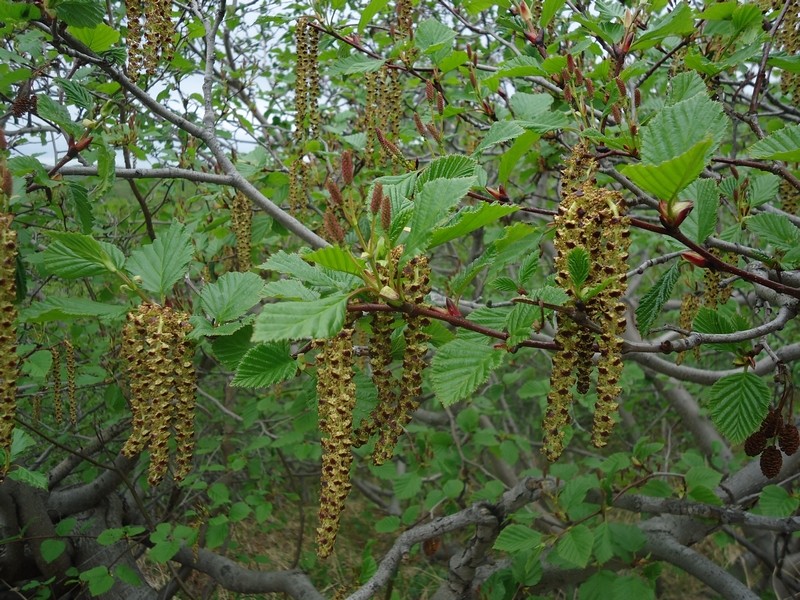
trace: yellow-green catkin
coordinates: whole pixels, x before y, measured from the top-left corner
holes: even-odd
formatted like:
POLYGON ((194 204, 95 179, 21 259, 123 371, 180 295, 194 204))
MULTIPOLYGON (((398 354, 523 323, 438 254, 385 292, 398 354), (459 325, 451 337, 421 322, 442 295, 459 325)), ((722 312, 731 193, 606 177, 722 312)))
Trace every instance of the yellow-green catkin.
MULTIPOLYGON (((405 427, 410 421, 414 412, 419 406, 422 390, 422 373, 426 365, 427 344, 430 336, 423 330, 429 323, 429 318, 420 315, 404 314, 406 325, 404 332, 405 347, 403 357, 402 374, 397 396, 398 400, 396 412, 380 429, 380 433, 373 452, 373 461, 377 466, 384 463, 392 458, 396 444, 405 427)), ((425 297, 430 291, 430 268, 426 256, 419 256, 410 260, 403 269, 403 296, 406 302, 416 305, 422 305, 425 297)))
MULTIPOLYGON (((691 331, 693 322, 701 305, 700 298, 697 294, 690 292, 683 296, 681 303, 678 322, 680 328, 686 331, 691 331)), ((681 365, 685 358, 685 351, 680 351, 676 357, 676 364, 681 365)), ((697 353, 698 348, 694 349, 697 353)))
POLYGON ((598 187, 594 175, 596 166, 585 147, 579 145, 574 150, 562 175, 562 201, 554 221, 556 254, 556 283, 566 291, 570 299, 565 311, 557 313, 558 328, 555 339, 560 349, 554 354, 548 401, 543 422, 543 454, 553 462, 563 453, 565 437, 571 420, 570 410, 574 401, 572 387, 577 384, 578 393, 585 394, 590 390, 593 355, 598 352, 596 391, 598 400, 595 405, 592 441, 598 447, 605 445, 614 423, 613 415, 618 409, 617 399, 620 393, 622 337, 626 327, 626 306, 622 301, 625 291, 630 229, 623 199, 618 192, 598 187), (573 289, 569 267, 569 255, 580 248, 589 256, 589 272, 579 291, 573 289), (583 290, 600 289, 589 298, 581 296, 583 290))
POLYGON ((252 216, 251 203, 243 193, 239 192, 233 198, 231 209, 231 223, 236 241, 236 260, 237 270, 241 272, 247 272, 251 270, 252 266, 251 258, 252 248, 251 240, 252 238, 252 216))
POLYGON ((12 228, 13 216, 8 213, 0 213, 0 446, 4 451, 5 457, 0 463, 0 481, 4 478, 9 465, 9 455, 15 423, 17 404, 16 400, 19 363, 17 353, 16 319, 17 315, 16 303, 16 285, 15 281, 17 244, 16 243, 16 233, 12 228))
POLYGON ((127 364, 130 386, 130 402, 132 413, 132 431, 122 450, 126 456, 133 457, 146 448, 150 451, 148 482, 154 486, 162 481, 169 469, 169 442, 174 431, 177 449, 175 480, 180 481, 189 473, 193 446, 195 373, 192 361, 193 346, 186 336, 191 329, 187 314, 155 304, 143 303, 136 312, 129 313, 123 336, 122 355, 127 364))
POLYGON ((55 420, 59 425, 63 420, 62 386, 61 371, 61 353, 57 344, 51 348, 52 362, 50 376, 52 380, 53 398, 53 408, 55 420))
POLYGON ((795 215, 800 214, 800 191, 790 182, 785 179, 781 181, 779 188, 779 196, 781 200, 781 207, 784 212, 795 215))
POLYGON ((171 0, 126 0, 128 55, 128 77, 135 82, 143 72, 152 76, 160 62, 170 62, 174 53, 173 37, 174 29, 171 17, 171 0))
POLYGON ((67 390, 69 417, 72 426, 76 428, 78 421, 77 389, 76 380, 76 369, 75 350, 70 340, 65 339, 64 344, 66 352, 67 384, 67 390))
POLYGON ((317 392, 322 451, 319 520, 316 536, 319 557, 326 558, 332 553, 339 526, 340 517, 351 488, 350 471, 353 459, 351 448, 353 444, 353 411, 356 399, 353 366, 354 362, 353 329, 346 328, 332 338, 318 342, 320 349, 317 359, 317 392))

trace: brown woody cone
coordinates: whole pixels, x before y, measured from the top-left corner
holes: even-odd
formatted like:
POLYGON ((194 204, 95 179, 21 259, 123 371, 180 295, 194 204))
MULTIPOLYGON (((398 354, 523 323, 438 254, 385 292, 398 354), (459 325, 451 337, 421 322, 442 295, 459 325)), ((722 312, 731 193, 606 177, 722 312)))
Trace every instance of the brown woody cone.
POLYGON ((781 450, 788 456, 790 456, 797 452, 798 448, 800 448, 800 431, 798 431, 797 427, 791 423, 787 422, 783 426, 779 435, 779 445, 781 450))
POLYGON ((765 448, 761 456, 760 465, 762 473, 766 478, 771 479, 777 477, 782 467, 782 456, 780 450, 773 445, 765 448))
POLYGON ((767 438, 762 431, 756 431, 745 440, 744 449, 747 456, 755 457, 759 455, 766 447, 767 438))
POLYGON ((774 437, 778 433, 781 424, 780 415, 774 409, 770 409, 761 426, 760 431, 768 438, 774 437))

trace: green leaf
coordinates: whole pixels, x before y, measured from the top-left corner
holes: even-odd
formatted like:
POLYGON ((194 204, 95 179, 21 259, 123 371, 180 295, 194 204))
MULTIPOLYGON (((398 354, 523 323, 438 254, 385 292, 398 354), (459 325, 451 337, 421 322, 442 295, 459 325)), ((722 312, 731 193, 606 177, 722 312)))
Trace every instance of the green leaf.
POLYGON ((355 258, 349 250, 341 248, 337 246, 329 246, 303 255, 303 259, 309 262, 313 262, 337 271, 349 273, 360 276, 365 272, 366 264, 364 260, 355 258))
POLYGON ((66 543, 60 539, 46 539, 42 541, 40 549, 42 556, 47 563, 51 563, 61 556, 66 549, 66 543))
POLYGON ((47 248, 43 254, 43 266, 47 272, 69 279, 98 275, 108 271, 114 273, 124 267, 125 259, 121 251, 114 245, 98 241, 87 235, 67 232, 50 232, 49 236, 54 240, 47 248))
POLYGON ((752 158, 779 160, 790 162, 800 162, 800 124, 796 124, 787 126, 756 142, 746 151, 752 158))
POLYGON ((707 238, 715 233, 717 224, 719 201, 719 192, 716 183, 710 179, 699 179, 693 185, 691 190, 687 189, 685 193, 686 197, 693 198, 695 205, 694 211, 697 216, 697 232, 695 240, 699 243, 704 243, 707 238))
POLYGON ((418 495, 422 487, 422 479, 420 475, 415 472, 407 472, 394 479, 393 484, 393 489, 397 498, 403 500, 412 498, 418 495))
POLYGON ((664 200, 671 200, 682 190, 696 179, 706 166, 706 158, 714 143, 710 138, 697 143, 690 149, 672 159, 659 164, 633 164, 624 166, 619 170, 634 183, 643 189, 653 194, 658 198, 664 200))
POLYGON ((125 564, 119 564, 115 566, 113 571, 114 577, 123 582, 135 587, 142 586, 142 582, 136 570, 125 564))
POLYGON ((564 128, 568 127, 571 123, 566 113, 558 110, 543 113, 535 118, 516 121, 524 129, 542 134, 564 128))
POLYGON ((299 254, 288 254, 281 250, 271 256, 266 262, 259 266, 260 269, 269 270, 288 275, 301 281, 311 286, 326 290, 331 290, 339 288, 337 282, 320 269, 312 266, 305 262, 299 254))
POLYGON ((501 531, 494 543, 493 549, 500 551, 512 553, 529 551, 540 546, 542 542, 542 537, 540 533, 526 526, 518 524, 510 524, 501 531))
POLYGON ((543 0, 539 24, 545 30, 552 19, 565 4, 566 0, 543 0))
POLYGON ((439 22, 438 20, 430 18, 423 21, 416 26, 414 34, 414 42, 416 46, 426 54, 430 54, 451 44, 456 35, 455 31, 439 22))
POLYGON ((700 486, 712 490, 718 486, 722 479, 722 474, 711 468, 704 466, 694 466, 688 470, 684 477, 687 490, 690 491, 700 486))
POLYGON ((328 338, 341 330, 345 319, 348 296, 343 294, 326 297, 312 301, 297 301, 281 302, 265 305, 261 313, 257 316, 254 327, 253 342, 269 342, 310 338, 328 338))
POLYGON ((411 231, 404 242, 405 246, 404 257, 412 256, 426 249, 429 245, 433 231, 449 217, 449 212, 468 192, 475 182, 475 177, 468 177, 455 179, 434 179, 424 184, 420 192, 415 196, 414 209, 410 224, 411 231))
POLYGON ((457 238, 462 237, 503 217, 517 211, 521 207, 504 204, 493 204, 482 202, 476 207, 466 207, 460 210, 447 225, 435 231, 427 248, 432 248, 457 238))
POLYGON ((588 564, 591 554, 594 542, 594 536, 592 531, 585 525, 579 524, 566 531, 559 540, 556 547, 559 557, 579 568, 584 568, 588 564))
POLYGON ((589 255, 585 248, 581 247, 576 247, 570 251, 567 257, 568 268, 574 288, 580 290, 588 277, 590 269, 589 255))
POLYGON ((384 64, 383 60, 371 58, 362 54, 354 54, 347 57, 339 59, 328 68, 327 73, 330 77, 343 74, 345 75, 352 74, 378 71, 384 64))
POLYGON ((127 262, 127 269, 131 275, 142 277, 141 287, 163 298, 169 294, 173 287, 187 272, 193 253, 191 237, 183 225, 177 222, 173 222, 169 229, 157 237, 153 243, 132 252, 127 262))
POLYGON ((106 192, 111 189, 114 183, 116 170, 115 155, 114 148, 106 142, 104 138, 95 138, 91 145, 97 151, 97 167, 99 180, 95 188, 90 191, 90 199, 94 201, 101 201, 106 192))
POLYGON ((520 126, 514 121, 498 121, 493 123, 481 142, 472 154, 478 155, 484 150, 491 147, 506 141, 515 139, 522 134, 525 133, 525 129, 520 126))
POLYGON ((77 135, 76 126, 67 108, 61 104, 55 101, 45 94, 37 95, 37 102, 36 106, 38 116, 61 126, 71 133, 77 135))
POLYGON ((641 158, 644 165, 657 165, 671 160, 685 153, 710 139, 712 143, 705 147, 700 159, 704 164, 718 146, 727 129, 728 121, 723 112, 720 104, 709 99, 706 93, 697 93, 689 98, 664 108, 642 129, 641 158))
POLYGON ((92 28, 102 23, 105 13, 105 8, 103 4, 89 0, 61 0, 55 5, 57 17, 69 26, 83 27, 92 28))
POLYGON ((103 23, 101 23, 93 27, 80 27, 74 26, 68 28, 68 32, 74 37, 96 53, 102 53, 107 51, 113 47, 120 39, 120 33, 115 29, 103 23))
POLYGON ((392 515, 383 518, 379 520, 375 524, 375 531, 378 533, 391 533, 398 530, 401 524, 400 517, 392 515))
POLYGON ((766 485, 761 492, 757 506, 754 512, 766 516, 786 518, 794 515, 800 505, 800 499, 793 496, 783 487, 776 485, 766 485))
POLYGON ((68 101, 77 106, 88 110, 92 108, 94 103, 93 98, 83 85, 75 81, 58 78, 57 82, 59 85, 65 92, 68 101))
POLYGON ((385 8, 388 4, 390 0, 371 0, 363 10, 359 21, 358 28, 359 35, 363 33, 365 27, 372 21, 373 17, 385 8))
POLYGON ((647 30, 642 35, 637 35, 634 42, 631 46, 631 50, 642 50, 653 47, 669 36, 677 36, 693 32, 695 27, 692 9, 685 3, 680 3, 675 10, 668 11, 663 17, 659 18, 653 19, 647 30))
POLYGON ((92 205, 89 201, 87 188, 77 182, 69 181, 67 184, 67 194, 74 208, 77 220, 80 225, 81 232, 85 234, 91 234, 94 222, 94 216, 92 210, 92 205))
POLYGON ((108 320, 118 318, 124 315, 130 309, 125 306, 106 304, 86 299, 76 298, 52 297, 40 302, 33 302, 30 307, 21 311, 20 316, 23 322, 32 323, 43 323, 55 321, 69 321, 81 318, 97 318, 103 320, 108 320))
POLYGON ((46 474, 35 471, 32 471, 20 466, 15 466, 8 474, 9 479, 21 482, 36 488, 46 490, 48 489, 48 478, 46 474))
POLYGON ((765 382, 755 374, 748 372, 744 372, 720 378, 712 387, 710 391, 710 408, 712 420, 722 434, 735 443, 739 443, 743 441, 758 428, 766 416, 771 399, 771 392, 765 382))
POLYGON ((746 221, 747 228, 758 236, 764 243, 771 244, 780 249, 785 250, 790 250, 800 245, 800 230, 791 223, 787 217, 781 215, 769 213, 761 213, 748 218, 746 221))
POLYGON ((461 339, 456 339, 441 347, 434 357, 431 368, 431 376, 432 386, 437 397, 444 406, 448 406, 467 397, 486 381, 492 371, 500 366, 505 355, 504 351, 495 349, 490 346, 461 339))
POLYGON ((26 374, 33 378, 43 382, 47 376, 52 366, 52 353, 48 350, 39 350, 30 354, 22 364, 22 371, 26 374))
POLYGON ((233 386, 250 388, 267 387, 273 384, 293 377, 297 371, 298 366, 296 361, 291 355, 288 344, 283 343, 275 344, 262 344, 251 349, 241 358, 237 367, 235 376, 232 382, 233 386))
POLYGON ((689 71, 677 74, 675 77, 670 79, 670 91, 667 100, 667 105, 673 105, 693 97, 699 94, 707 95, 707 86, 701 77, 695 71, 689 71))
MULTIPOLYGON (((701 307, 698 312, 693 321, 692 329, 700 333, 721 334, 729 334, 738 331, 732 320, 723 315, 718 311, 705 307, 701 307)), ((732 342, 728 343, 714 343, 713 346, 723 350, 735 352, 743 346, 746 346, 746 342, 732 342)))
POLYGON ((491 281, 488 285, 491 289, 508 292, 516 293, 518 288, 516 281, 509 277, 505 276, 501 276, 491 281))
POLYGON ((504 152, 500 160, 500 165, 498 171, 498 178, 501 183, 506 183, 522 157, 527 155, 532 146, 542 137, 537 131, 527 131, 519 136, 508 150, 504 152))
POLYGON ((292 279, 282 279, 284 280, 273 281, 266 284, 262 290, 262 297, 267 298, 276 298, 306 300, 314 300, 319 298, 320 294, 306 287, 299 281, 292 279))
POLYGON ((647 291, 641 299, 640 303, 636 310, 636 314, 639 330, 643 336, 647 334, 660 313, 662 308, 670 297, 680 275, 680 263, 676 262, 672 266, 658 281, 651 289, 647 291))
POLYGON ((0 3, 0 21, 9 23, 34 20, 40 18, 41 14, 39 8, 31 4, 21 2, 9 1, 5 0, 0 3))
POLYGON ((230 272, 223 275, 215 282, 205 286, 200 294, 200 308, 211 319, 220 324, 237 319, 260 302, 264 285, 262 278, 253 273, 230 272))
POLYGON ((456 179, 471 178, 476 176, 476 170, 478 165, 475 159, 462 155, 447 155, 433 160, 419 175, 416 180, 416 190, 421 190, 426 183, 438 179, 456 179))
POLYGON ((212 349, 214 354, 227 369, 234 370, 236 369, 240 361, 251 348, 252 327, 248 326, 242 328, 230 335, 215 337, 212 341, 212 349))

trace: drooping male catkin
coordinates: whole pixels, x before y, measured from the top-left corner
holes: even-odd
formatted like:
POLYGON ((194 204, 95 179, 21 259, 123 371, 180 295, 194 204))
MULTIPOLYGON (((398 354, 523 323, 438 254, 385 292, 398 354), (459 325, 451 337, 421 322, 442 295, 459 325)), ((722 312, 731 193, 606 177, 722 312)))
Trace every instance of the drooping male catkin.
POLYGON ((339 521, 351 488, 350 469, 352 463, 353 411, 356 399, 353 366, 354 358, 353 329, 346 328, 332 338, 316 342, 320 349, 317 359, 317 389, 320 430, 322 434, 322 462, 320 492, 319 523, 316 537, 319 556, 324 558, 331 555, 339 527, 339 521))
POLYGON ((130 390, 130 401, 133 417, 131 434, 122 449, 123 454, 132 458, 146 448, 151 452, 148 479, 150 485, 158 485, 169 469, 169 442, 174 431, 177 448, 175 478, 178 482, 189 473, 193 446, 195 373, 192 361, 193 346, 186 336, 191 329, 187 314, 156 304, 142 303, 136 313, 130 312, 123 333, 122 355, 127 364, 130 390))
POLYGON ((252 214, 250 201, 241 192, 237 192, 233 199, 231 207, 231 223, 236 241, 236 263, 240 272, 247 272, 251 270, 252 266, 251 257, 252 247, 251 243, 252 233, 252 214))
POLYGON ((173 36, 175 32, 171 17, 171 0, 126 0, 128 55, 128 77, 135 82, 143 72, 149 75, 154 74, 159 63, 171 61, 174 52, 173 36))
MULTIPOLYGON (((17 252, 16 233, 12 228, 13 216, 8 213, 0 213, 0 446, 6 455, 0 463, 0 481, 4 478, 9 465, 8 455, 10 451, 16 415, 16 400, 19 363, 17 352, 16 318, 17 314, 16 303, 16 256, 17 252)), ((7 203, 7 198, 3 198, 3 205, 7 203)), ((1 191, 0 196, 5 196, 1 191)))

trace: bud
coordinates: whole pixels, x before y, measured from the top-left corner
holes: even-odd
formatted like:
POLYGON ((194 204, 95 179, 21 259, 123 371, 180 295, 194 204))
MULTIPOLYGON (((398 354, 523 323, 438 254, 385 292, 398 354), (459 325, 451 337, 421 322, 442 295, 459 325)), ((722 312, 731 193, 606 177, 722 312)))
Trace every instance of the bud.
POLYGON ((521 18, 527 23, 532 23, 532 14, 525 0, 520 0, 518 7, 518 11, 521 18))
POLYGON ((416 129, 423 138, 427 136, 427 131, 421 119, 417 113, 414 113, 413 118, 415 125, 416 129))
POLYGON ((688 262, 698 267, 703 268, 709 268, 708 260, 704 257, 694 252, 689 251, 681 254, 681 257, 688 262))
POLYGON ((434 84, 431 80, 426 80, 426 97, 429 103, 433 104, 435 100, 435 94, 436 92, 434 84))
POLYGON ((395 144, 388 140, 383 132, 380 128, 375 128, 375 132, 379 142, 386 152, 395 156, 402 157, 402 155, 399 149, 395 144))
POLYGON ((384 286, 379 292, 379 296, 390 302, 396 302, 400 300, 400 297, 397 291, 392 288, 388 286, 384 286))
POLYGON ((343 206, 343 198, 340 190, 337 184, 332 180, 328 179, 326 183, 326 187, 330 194, 331 202, 331 206, 343 206))
POLYGON ((384 196, 381 206, 381 224, 385 232, 389 232, 391 228, 391 201, 388 196, 384 196))
POLYGON ((345 236, 345 232, 336 216, 329 210, 324 213, 323 221, 326 233, 337 243, 343 243, 345 236))
POLYGON ((658 208, 659 216, 662 225, 669 229, 678 228, 693 209, 693 201, 681 201, 668 203, 660 200, 658 208))
POLYGON ((635 107, 639 107, 641 103, 641 92, 639 88, 634 89, 634 101, 635 107))
POLYGON ((619 92, 620 96, 620 97, 624 98, 627 97, 627 91, 623 82, 620 77, 616 77, 614 80, 619 92))
POLYGON ((441 115, 443 114, 444 110, 444 97, 441 93, 437 93, 437 98, 436 96, 437 104, 437 112, 441 115))

